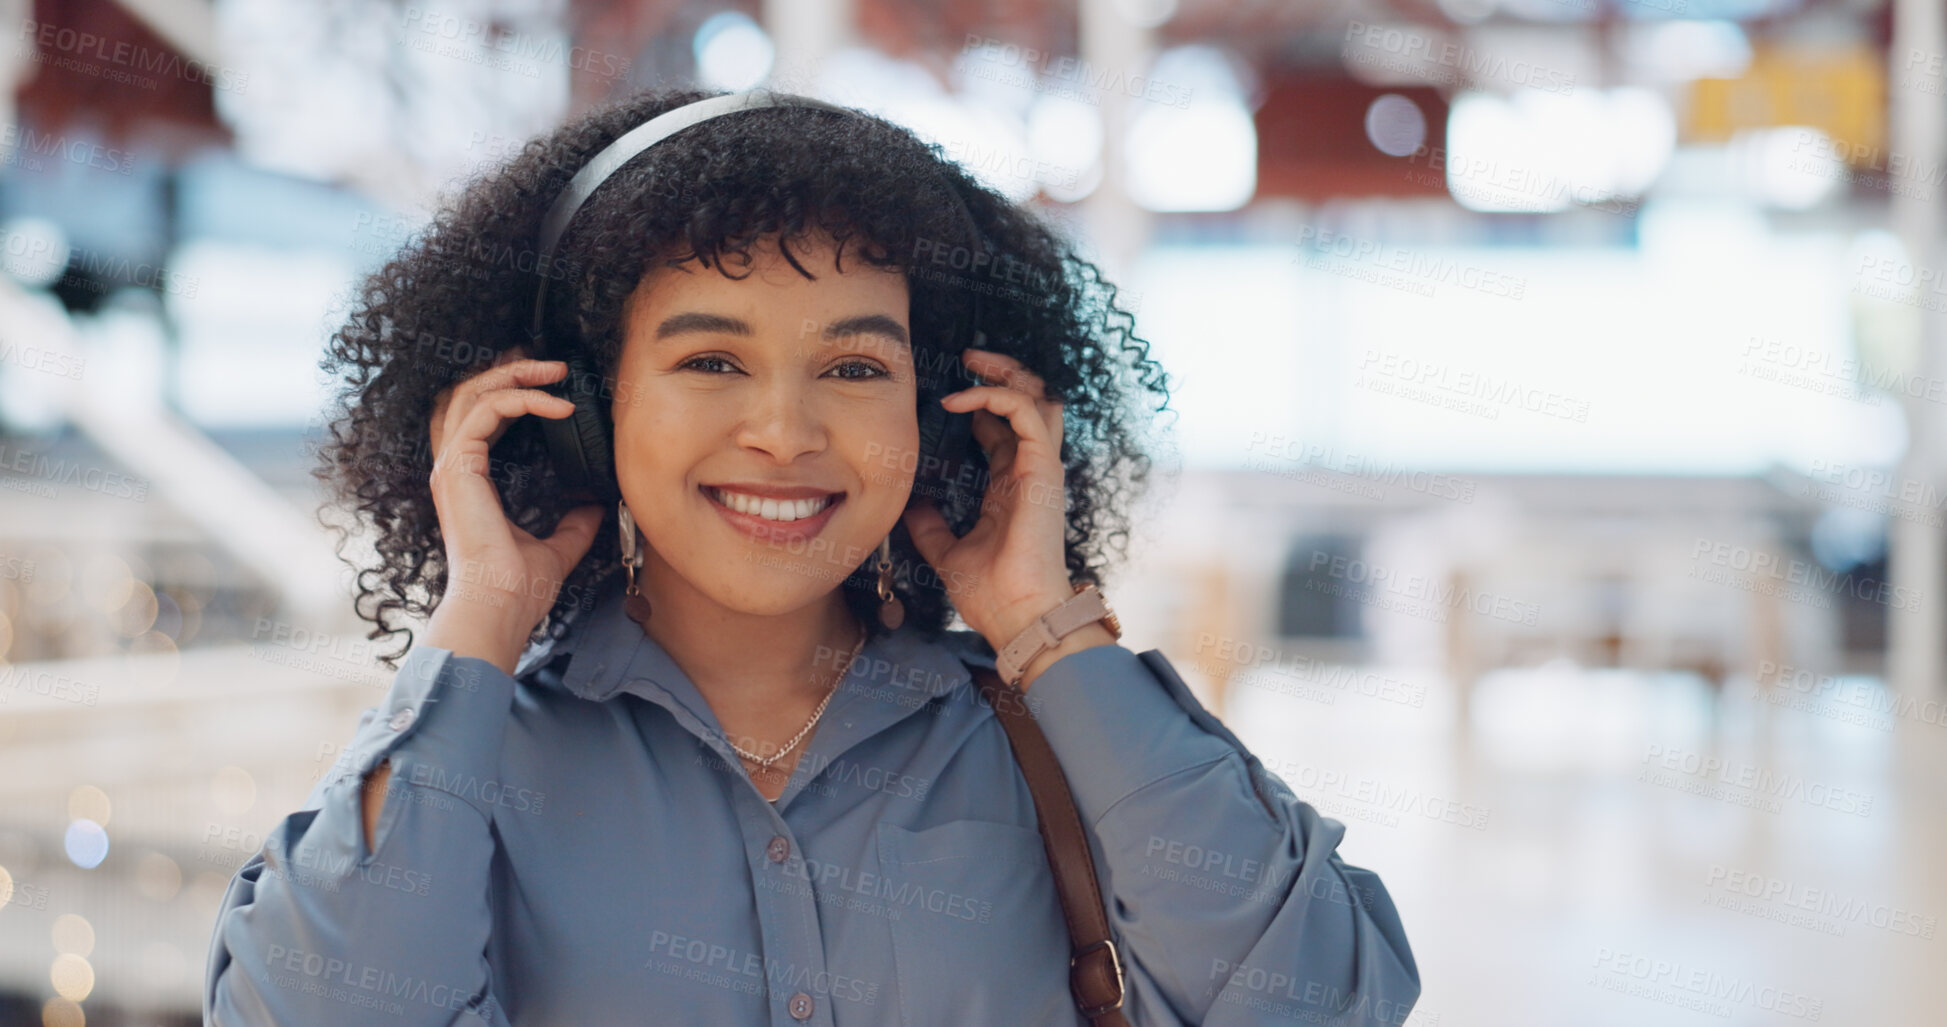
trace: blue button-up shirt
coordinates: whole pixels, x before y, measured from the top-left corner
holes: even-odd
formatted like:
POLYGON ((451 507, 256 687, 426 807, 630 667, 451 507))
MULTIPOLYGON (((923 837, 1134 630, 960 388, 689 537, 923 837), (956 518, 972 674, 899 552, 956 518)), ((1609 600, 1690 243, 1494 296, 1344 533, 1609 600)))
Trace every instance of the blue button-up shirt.
MULTIPOLYGON (((992 650, 971 631, 928 636, 910 627, 871 640, 847 673, 778 801, 767 802, 747 775, 709 706, 680 667, 625 614, 613 588, 561 637, 529 647, 512 677, 488 662, 421 645, 404 659, 383 707, 366 710, 343 757, 232 879, 214 930, 204 995, 206 1024, 1082 1024, 1069 989, 1069 944, 1028 788, 993 710, 982 702, 966 665, 993 666, 992 650), (363 832, 360 781, 389 756, 392 783, 369 850, 363 832)), ((1162 654, 1108 645, 1072 653, 1049 665, 1024 696, 1066 774, 1089 837, 1127 983, 1123 1012, 1133 1024, 1403 1023, 1420 990, 1417 969, 1394 905, 1378 878, 1334 854, 1345 828, 1299 800, 1200 705, 1162 654)))

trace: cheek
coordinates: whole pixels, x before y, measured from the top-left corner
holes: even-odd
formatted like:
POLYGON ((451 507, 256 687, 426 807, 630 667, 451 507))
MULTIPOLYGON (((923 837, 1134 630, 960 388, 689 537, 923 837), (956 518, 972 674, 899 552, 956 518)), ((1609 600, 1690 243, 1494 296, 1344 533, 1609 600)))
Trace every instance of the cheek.
POLYGON ((848 421, 844 429, 844 451, 849 454, 868 491, 877 494, 898 493, 902 495, 910 489, 916 469, 919 438, 917 421, 909 405, 874 412, 848 421))
POLYGON ((618 402, 610 413, 613 430, 612 446, 618 477, 624 480, 653 477, 678 464, 678 456, 692 450, 708 430, 699 417, 701 411, 686 411, 676 402, 647 395, 640 395, 629 403, 618 402))

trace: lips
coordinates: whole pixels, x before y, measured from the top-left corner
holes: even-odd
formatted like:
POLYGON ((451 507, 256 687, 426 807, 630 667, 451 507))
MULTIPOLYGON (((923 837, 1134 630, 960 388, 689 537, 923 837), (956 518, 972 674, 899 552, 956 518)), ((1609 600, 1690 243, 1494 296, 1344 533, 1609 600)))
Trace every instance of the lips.
POLYGON ((771 492, 799 492, 800 496, 759 496, 722 486, 700 485, 699 492, 730 527, 752 541, 789 543, 810 539, 820 533, 843 503, 846 494, 823 492, 810 488, 766 489, 771 492))
POLYGON ((768 495, 715 486, 702 486, 708 495, 719 503, 738 512, 759 517, 769 521, 787 523, 814 516, 839 498, 839 493, 799 497, 768 495))

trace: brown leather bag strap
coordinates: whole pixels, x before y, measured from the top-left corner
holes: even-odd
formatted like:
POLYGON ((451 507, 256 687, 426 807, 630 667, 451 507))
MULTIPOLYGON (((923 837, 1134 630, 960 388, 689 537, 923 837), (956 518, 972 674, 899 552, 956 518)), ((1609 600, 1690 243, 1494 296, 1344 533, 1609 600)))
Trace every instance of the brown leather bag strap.
POLYGON ((973 677, 1001 724, 1031 792, 1044 845, 1071 941, 1070 986, 1078 1010, 1097 1027, 1128 1027, 1128 1020, 1120 1011, 1125 994, 1121 958, 1113 942, 1089 844, 1065 775, 1019 690, 1004 684, 994 670, 972 665, 973 677))

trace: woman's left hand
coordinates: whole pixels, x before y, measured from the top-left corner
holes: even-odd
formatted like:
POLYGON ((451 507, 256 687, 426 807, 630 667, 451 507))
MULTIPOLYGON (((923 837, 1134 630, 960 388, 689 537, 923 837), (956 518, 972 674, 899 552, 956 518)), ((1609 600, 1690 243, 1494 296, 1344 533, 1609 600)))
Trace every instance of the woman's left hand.
POLYGON ((1012 357, 970 347, 961 360, 979 378, 1004 384, 974 386, 948 395, 941 401, 949 412, 973 411, 972 434, 988 456, 989 478, 979 518, 967 535, 956 538, 931 500, 917 499, 903 519, 921 555, 938 571, 961 618, 999 650, 1036 619, 1073 595, 1064 559, 1066 519, 1065 472, 1059 456, 1063 434, 1063 403, 1046 398, 1045 383, 1012 357))

